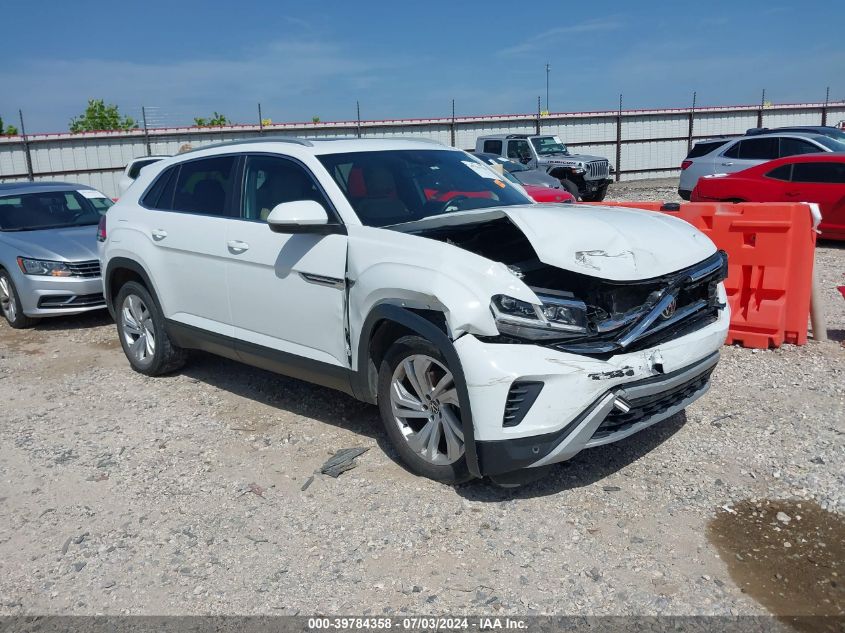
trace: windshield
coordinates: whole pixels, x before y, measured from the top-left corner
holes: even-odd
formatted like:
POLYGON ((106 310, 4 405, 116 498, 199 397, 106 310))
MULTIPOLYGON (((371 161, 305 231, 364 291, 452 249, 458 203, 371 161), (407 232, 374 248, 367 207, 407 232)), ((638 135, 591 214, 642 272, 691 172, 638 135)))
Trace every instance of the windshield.
POLYGON ((377 227, 410 222, 455 211, 526 204, 531 204, 532 200, 501 176, 472 157, 462 152, 446 150, 392 150, 322 155, 318 158, 341 189, 363 224, 377 227))
POLYGON ((570 155, 565 144, 563 144, 557 136, 543 136, 530 139, 538 155, 553 155, 557 154, 570 155))
POLYGON ((40 192, 0 197, 0 231, 23 231, 93 225, 98 224, 100 218, 113 203, 110 199, 93 190, 40 192))
POLYGON ((814 140, 828 148, 833 152, 845 152, 845 142, 837 140, 833 138, 826 136, 817 136, 814 140))

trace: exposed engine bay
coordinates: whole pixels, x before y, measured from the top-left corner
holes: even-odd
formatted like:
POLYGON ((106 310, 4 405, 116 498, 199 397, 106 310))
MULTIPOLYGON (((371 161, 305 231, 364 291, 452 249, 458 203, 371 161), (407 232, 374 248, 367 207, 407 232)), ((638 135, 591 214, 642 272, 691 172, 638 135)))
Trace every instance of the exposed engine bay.
MULTIPOLYGON (((533 291, 544 304, 570 300, 583 303, 586 309, 585 331, 544 340, 543 344, 565 351, 600 357, 645 348, 693 331, 713 322, 724 305, 718 298, 718 283, 727 276, 727 257, 721 250, 696 265, 656 278, 632 281, 611 281, 549 265, 541 261, 526 235, 507 217, 486 221, 422 229, 412 234, 448 243, 505 265, 533 291)), ((502 342, 521 342, 518 337, 499 336, 502 342)))

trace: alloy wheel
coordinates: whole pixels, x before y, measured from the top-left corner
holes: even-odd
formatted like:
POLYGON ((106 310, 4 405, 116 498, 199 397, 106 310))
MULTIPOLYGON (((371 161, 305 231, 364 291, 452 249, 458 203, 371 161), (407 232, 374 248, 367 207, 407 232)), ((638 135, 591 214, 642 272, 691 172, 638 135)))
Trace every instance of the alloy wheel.
POLYGON ((17 314, 17 308, 10 280, 5 276, 0 276, 0 309, 9 321, 15 321, 17 314))
POLYGON ((155 330, 150 311, 142 299, 138 295, 130 294, 124 299, 121 309, 121 327, 128 354, 136 361, 142 363, 150 361, 155 353, 155 330))
POLYGON ((460 408, 454 378, 450 371, 437 360, 427 355, 419 354, 406 357, 396 368, 392 376, 390 388, 391 409, 394 419, 410 448, 427 462, 437 465, 446 465, 454 463, 462 457, 465 451, 463 428, 460 415, 460 408))

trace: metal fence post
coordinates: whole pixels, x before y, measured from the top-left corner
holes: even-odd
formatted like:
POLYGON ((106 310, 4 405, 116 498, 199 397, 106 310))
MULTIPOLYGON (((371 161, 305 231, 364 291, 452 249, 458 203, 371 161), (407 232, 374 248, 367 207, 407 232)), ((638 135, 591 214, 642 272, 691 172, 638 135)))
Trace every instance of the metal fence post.
POLYGON ((26 162, 28 177, 28 181, 34 181, 34 174, 30 149, 28 140, 25 129, 24 119, 22 114, 22 110, 19 109, 19 117, 21 128, 20 130, 25 153, 26 162))
POLYGON ((694 90, 692 104, 689 114, 688 131, 688 152, 691 150, 693 142, 694 130, 694 120, 697 94, 694 90))
POLYGON ((761 103, 758 111, 757 124, 758 129, 763 127, 763 110, 765 103, 766 94, 766 90, 764 88, 762 91, 761 103))
POLYGON ((451 146, 455 147, 456 145, 455 114, 455 101, 456 100, 452 99, 452 108, 450 130, 451 146))
POLYGON ((830 88, 829 85, 826 89, 826 95, 824 105, 822 109, 822 114, 821 123, 822 127, 827 125, 827 120, 829 99, 830 93, 830 88))
POLYGON ((144 135, 146 147, 147 156, 151 156, 151 146, 149 137, 145 106, 142 106, 142 116, 144 135))
POLYGON ((258 105, 258 109, 259 129, 259 135, 263 134, 264 125, 263 124, 262 108, 260 102, 256 105, 258 105))
POLYGON ((538 94, 537 101, 537 107, 536 130, 536 134, 539 135, 541 134, 541 98, 538 94))
POLYGON ((357 138, 361 139, 361 123, 360 106, 360 102, 356 100, 357 123, 356 127, 357 131, 357 138))
POLYGON ((621 159, 622 137, 622 94, 620 94, 618 111, 616 119, 616 156, 615 181, 619 183, 621 176, 621 159))

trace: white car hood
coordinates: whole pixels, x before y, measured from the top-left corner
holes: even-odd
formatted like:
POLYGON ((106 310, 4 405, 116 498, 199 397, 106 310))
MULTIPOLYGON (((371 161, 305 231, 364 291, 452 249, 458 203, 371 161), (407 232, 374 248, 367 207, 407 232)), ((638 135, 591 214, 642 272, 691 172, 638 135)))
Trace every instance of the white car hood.
POLYGON ((411 232, 438 227, 477 223, 507 217, 525 234, 542 262, 570 271, 613 281, 632 281, 652 278, 677 271, 700 262, 715 252, 716 248, 710 239, 686 221, 660 213, 629 208, 579 205, 537 204, 451 213, 392 227, 403 232, 411 232))

